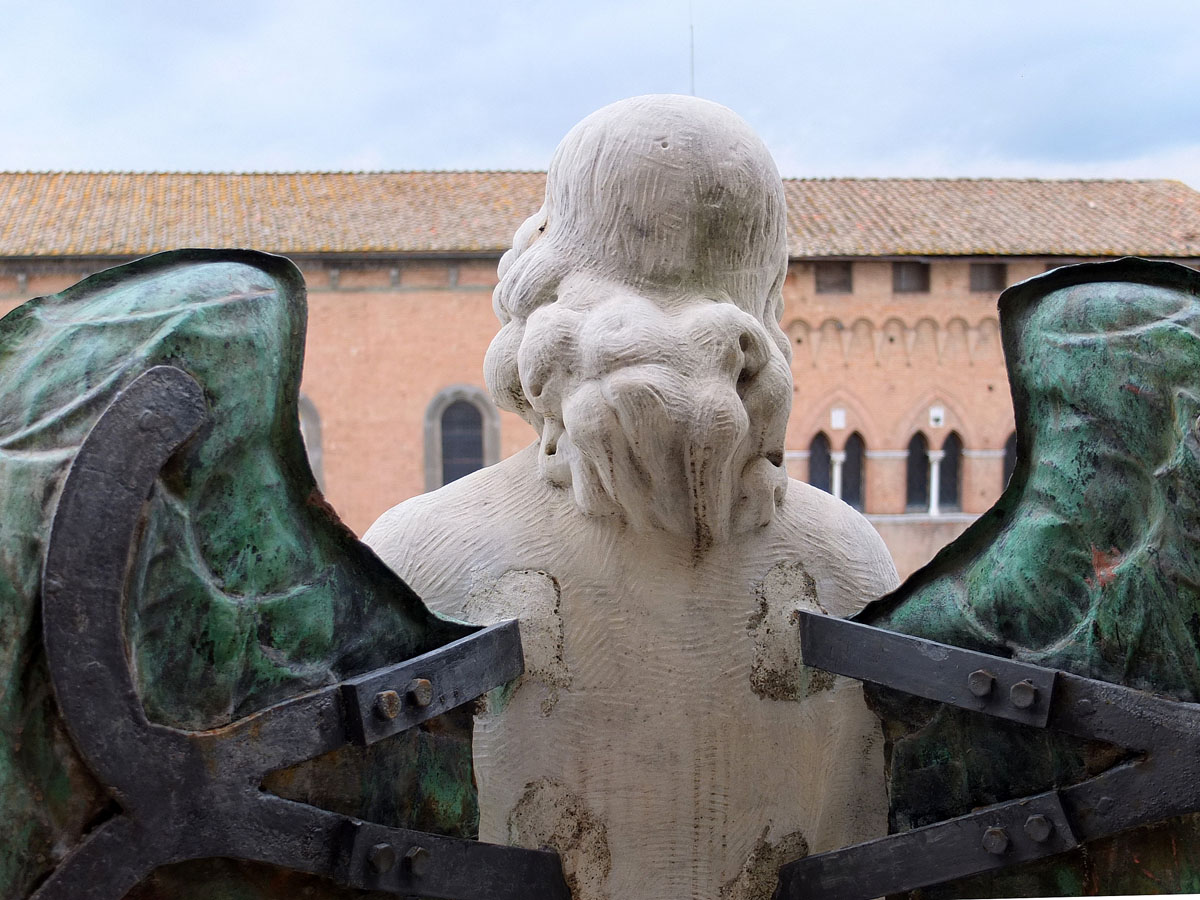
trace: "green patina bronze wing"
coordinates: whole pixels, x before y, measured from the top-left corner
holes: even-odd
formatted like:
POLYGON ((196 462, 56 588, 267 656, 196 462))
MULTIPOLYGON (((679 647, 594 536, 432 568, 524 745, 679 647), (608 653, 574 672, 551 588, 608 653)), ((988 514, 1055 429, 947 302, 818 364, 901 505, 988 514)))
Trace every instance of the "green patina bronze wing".
MULTIPOLYGON (((210 417, 202 432, 162 474, 152 495, 129 586, 126 626, 137 688, 150 720, 187 730, 214 728, 308 690, 432 650, 476 630, 436 616, 340 522, 319 494, 304 453, 297 412, 306 318, 304 282, 291 262, 254 252, 186 250, 161 254, 92 276, 60 294, 29 301, 0 322, 0 761, 0 897, 25 897, 109 810, 109 801, 75 751, 59 716, 48 675, 39 617, 40 574, 51 517, 67 471, 90 428, 119 391, 148 369, 164 363, 186 371, 203 387, 210 417)), ((271 776, 266 786, 276 794, 387 825, 472 837, 478 820, 470 757, 470 713, 461 709, 368 748, 349 747, 271 776)), ((363 896, 322 881, 252 863, 210 860, 165 867, 134 891, 137 897, 232 898, 363 896)))
MULTIPOLYGON (((1200 700, 1200 273, 1182 266, 1131 259, 1059 269, 1009 288, 1000 298, 1001 324, 1016 414, 1018 462, 1010 484, 994 508, 891 595, 869 606, 858 618, 864 623, 1189 701, 1200 700)), ((1080 781, 1115 762, 1112 748, 870 689, 887 731, 892 830, 902 831, 960 815, 979 807, 1080 781)), ((1072 853, 923 892, 940 897, 1170 893, 1200 891, 1200 817, 1190 816, 1086 845, 1072 853)))

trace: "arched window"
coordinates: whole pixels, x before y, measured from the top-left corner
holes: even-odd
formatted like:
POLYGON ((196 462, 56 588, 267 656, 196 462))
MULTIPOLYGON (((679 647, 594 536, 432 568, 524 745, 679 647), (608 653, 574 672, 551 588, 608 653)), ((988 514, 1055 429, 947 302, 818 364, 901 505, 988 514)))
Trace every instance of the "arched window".
POLYGON ((1016 449, 1016 436, 1014 431, 1008 438, 1005 443, 1004 452, 1003 487, 1007 487, 1010 481, 1016 465, 1017 456, 1016 449))
POLYGON ((938 494, 936 507, 932 502, 930 512, 934 514, 941 510, 957 510, 961 508, 961 476, 962 442, 957 433, 952 432, 943 443, 941 459, 937 462, 938 474, 938 494))
POLYGON ((464 400, 457 400, 444 409, 441 418, 442 468, 442 483, 447 484, 483 467, 483 422, 481 413, 473 404, 464 400))
POLYGON ((485 391, 475 386, 458 385, 441 390, 427 408, 424 421, 426 490, 431 490, 499 461, 499 414, 485 391))
POLYGON ((808 483, 827 492, 831 492, 831 463, 830 444, 828 438, 822 433, 818 433, 812 440, 809 450, 809 468, 808 483))
POLYGON ((929 472, 928 443, 924 435, 919 432, 913 436, 908 445, 907 452, 906 483, 906 506, 909 511, 927 511, 929 506, 929 472))
POLYGON ((862 511, 864 507, 864 488, 863 484, 864 472, 865 443, 861 435, 856 432, 846 441, 841 476, 841 499, 856 510, 862 511))

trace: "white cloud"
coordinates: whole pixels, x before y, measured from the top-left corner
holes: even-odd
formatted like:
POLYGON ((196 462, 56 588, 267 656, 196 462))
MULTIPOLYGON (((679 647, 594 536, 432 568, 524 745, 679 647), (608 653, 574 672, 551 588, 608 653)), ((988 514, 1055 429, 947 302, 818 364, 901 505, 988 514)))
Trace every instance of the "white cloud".
POLYGON ((558 140, 576 120, 607 102, 636 93, 688 90, 690 5, 695 35, 697 91, 737 109, 761 132, 788 175, 1011 175, 1053 177, 1179 177, 1197 184, 1195 148, 1200 145, 1200 30, 1188 0, 1147 0, 1137 6, 1111 0, 968 2, 961 0, 845 0, 836 4, 783 0, 730 4, 713 0, 611 0, 598 4, 462 2, 439 4, 400 0, 213 0, 184 8, 141 0, 109 4, 0 1, 0 17, 11 34, 0 67, 0 168, 268 169, 377 168, 543 168, 558 140))

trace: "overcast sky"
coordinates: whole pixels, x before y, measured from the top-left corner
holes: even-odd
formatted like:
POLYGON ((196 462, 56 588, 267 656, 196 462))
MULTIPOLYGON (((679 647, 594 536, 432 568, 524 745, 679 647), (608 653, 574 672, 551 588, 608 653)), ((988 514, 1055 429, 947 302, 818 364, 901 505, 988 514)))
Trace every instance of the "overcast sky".
POLYGON ((575 121, 608 102, 639 93, 692 91, 690 39, 694 31, 694 93, 733 107, 763 135, 785 176, 905 176, 1174 177, 1200 188, 1200 3, 1195 0, 906 0, 794 2, 707 0, 595 0, 591 2, 383 0, 202 0, 196 2, 0 0, 0 169, 233 170, 544 169, 557 142, 575 121))

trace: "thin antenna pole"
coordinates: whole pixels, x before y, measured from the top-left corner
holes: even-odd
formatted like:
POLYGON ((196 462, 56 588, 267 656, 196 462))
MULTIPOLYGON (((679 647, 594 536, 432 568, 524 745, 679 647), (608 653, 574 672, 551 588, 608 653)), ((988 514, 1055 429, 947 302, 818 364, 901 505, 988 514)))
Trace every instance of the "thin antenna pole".
POLYGON ((693 1, 689 0, 689 20, 690 42, 690 94, 695 97, 695 47, 694 30, 693 1))

